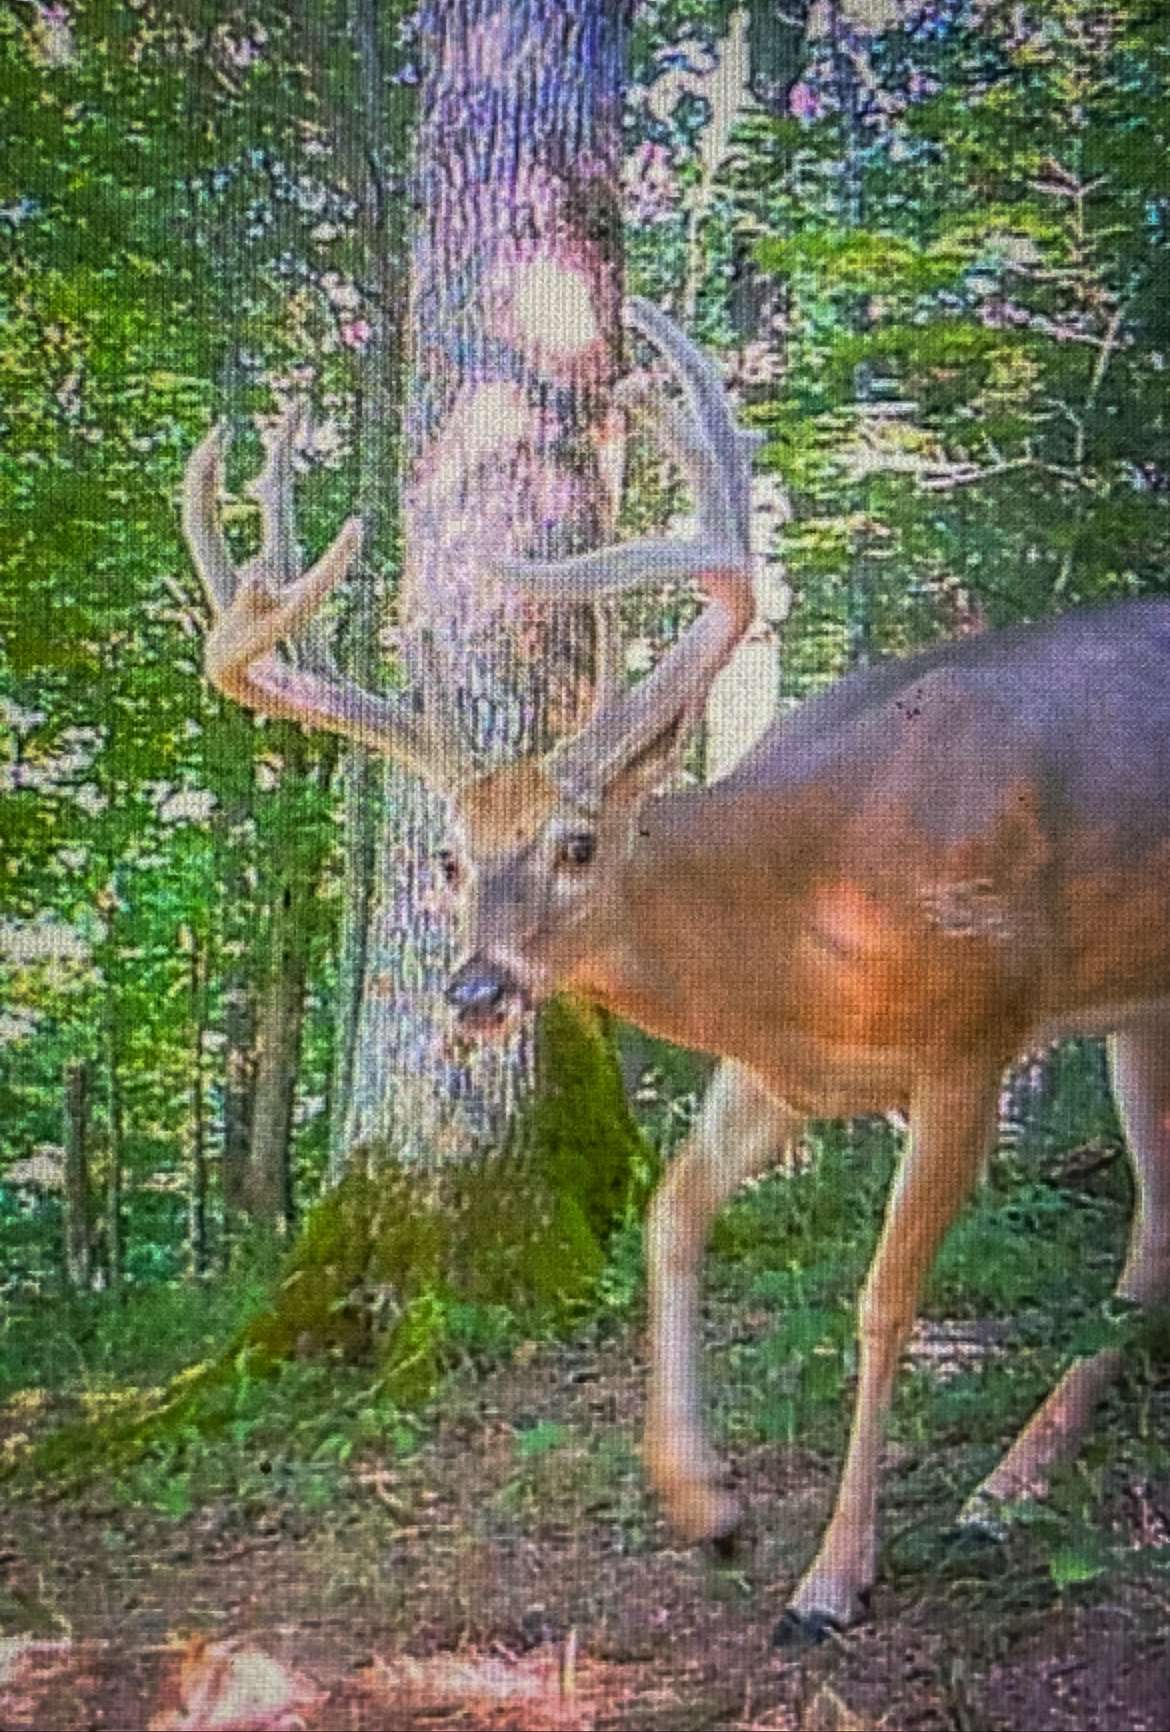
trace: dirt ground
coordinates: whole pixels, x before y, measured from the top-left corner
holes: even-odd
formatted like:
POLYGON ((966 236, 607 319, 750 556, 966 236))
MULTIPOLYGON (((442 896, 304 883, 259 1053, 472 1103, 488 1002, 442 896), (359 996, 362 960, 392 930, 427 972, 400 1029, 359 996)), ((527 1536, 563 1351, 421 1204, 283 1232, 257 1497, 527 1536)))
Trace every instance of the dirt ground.
MULTIPOLYGON (((946 1462, 893 1446, 887 1466, 884 1567, 868 1625, 798 1656, 772 1651, 769 1632, 826 1515, 836 1464, 799 1447, 753 1446, 734 1455, 732 1471, 750 1506, 750 1528, 730 1561, 674 1547, 644 1489, 636 1453, 644 1370, 630 1336, 573 1348, 533 1345, 501 1370, 457 1379, 430 1439, 392 1466, 353 1464, 346 1496, 315 1512, 282 1497, 276 1462, 270 1500, 222 1500, 176 1521, 102 1497, 11 1505, 0 1520, 0 1727, 7 1729, 366 1729, 542 1727, 703 1732, 709 1728, 947 1732, 1170 1732, 1170 1579, 1160 1567, 1056 1588, 1051 1570, 1017 1539, 970 1559, 948 1550, 941 1530, 964 1489, 946 1462)), ((1115 1487, 1098 1513, 1112 1542, 1158 1550, 1170 1532, 1170 1483, 1115 1487)))

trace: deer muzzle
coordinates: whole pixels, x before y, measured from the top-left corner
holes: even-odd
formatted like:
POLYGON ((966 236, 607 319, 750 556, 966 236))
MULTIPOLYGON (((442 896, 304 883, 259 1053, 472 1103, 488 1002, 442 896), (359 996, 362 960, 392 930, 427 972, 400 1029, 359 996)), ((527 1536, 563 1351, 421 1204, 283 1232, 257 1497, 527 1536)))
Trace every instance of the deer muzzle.
POLYGON ((486 958, 472 957, 453 974, 445 990, 446 1003, 455 1011, 457 1023, 461 1029, 479 1034, 502 1033, 515 1017, 528 1007, 529 996, 521 983, 509 969, 486 958))

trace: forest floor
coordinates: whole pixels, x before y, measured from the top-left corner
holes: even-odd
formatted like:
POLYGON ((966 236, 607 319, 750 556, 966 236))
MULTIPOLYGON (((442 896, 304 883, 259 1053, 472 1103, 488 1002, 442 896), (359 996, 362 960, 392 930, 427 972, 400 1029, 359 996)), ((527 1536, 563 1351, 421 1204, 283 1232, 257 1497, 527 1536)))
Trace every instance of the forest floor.
MULTIPOLYGON (((715 1424, 751 1519, 732 1560, 675 1547, 643 1482, 637 1451, 644 1395, 644 1320, 639 1296, 585 1325, 573 1343, 519 1342, 504 1361, 453 1372, 432 1415, 389 1447, 340 1449, 316 1478, 285 1457, 262 1428, 236 1440, 248 1469, 195 1496, 189 1482, 92 1486, 81 1496, 9 1498, 0 1518, 0 1727, 7 1729, 371 1729, 562 1728, 620 1732, 788 1732, 1170 1732, 1170 1478, 1163 1441, 1170 1433, 1170 1383, 1155 1373, 1121 1391, 1050 1510, 974 1560, 947 1548, 946 1524, 1034 1398, 1021 1364, 1042 1388, 1059 1348, 1038 1342, 1029 1315, 937 1318, 919 1327, 886 1461, 881 1574, 866 1625, 797 1655, 772 1650, 769 1634, 827 1516, 841 1447, 851 1350, 826 1351, 837 1313, 822 1306, 797 1347, 791 1325, 777 1342, 775 1306, 760 1303, 781 1247, 758 1223, 771 1192, 763 1186, 734 1215, 713 1256, 705 1325, 715 1424)), ((74 1395, 14 1396, 0 1411, 0 1435, 43 1427, 78 1410, 74 1395)), ((1032 1222, 1031 1259, 1039 1269, 1046 1254, 1032 1222)))

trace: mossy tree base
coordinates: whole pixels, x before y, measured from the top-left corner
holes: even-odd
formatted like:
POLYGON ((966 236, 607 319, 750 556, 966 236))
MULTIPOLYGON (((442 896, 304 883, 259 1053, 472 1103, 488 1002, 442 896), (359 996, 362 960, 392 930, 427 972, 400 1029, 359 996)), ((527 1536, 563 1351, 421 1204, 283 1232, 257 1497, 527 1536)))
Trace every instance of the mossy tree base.
POLYGON ((240 1385, 273 1376, 289 1360, 333 1355, 378 1365, 383 1393, 402 1407, 417 1407, 432 1395, 453 1348, 453 1319, 470 1307, 502 1307, 525 1331, 555 1330, 583 1314, 604 1263, 607 1237, 631 1205, 641 1202, 654 1175, 654 1156, 638 1130, 625 1096, 605 1021, 589 1008, 562 998, 544 1010, 537 1031, 537 1087, 517 1128, 513 1152, 471 1165, 435 1170, 382 1166, 376 1147, 314 1208, 287 1260, 272 1304, 246 1326, 218 1359, 180 1375, 159 1401, 58 1432, 35 1450, 30 1463, 42 1477, 68 1480, 132 1461, 155 1445, 171 1444, 188 1434, 213 1435, 231 1421, 240 1385))

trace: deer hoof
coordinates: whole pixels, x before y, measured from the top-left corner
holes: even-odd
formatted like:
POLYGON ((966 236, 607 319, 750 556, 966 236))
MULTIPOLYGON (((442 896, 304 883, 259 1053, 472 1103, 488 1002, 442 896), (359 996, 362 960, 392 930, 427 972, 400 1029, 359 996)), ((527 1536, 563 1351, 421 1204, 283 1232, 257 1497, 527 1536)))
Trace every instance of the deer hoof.
POLYGON ((788 1607, 774 1627, 772 1635, 772 1645, 776 1650, 792 1654, 823 1643, 839 1632, 840 1627, 834 1619, 822 1613, 801 1613, 788 1607))
POLYGON ((720 1555, 727 1556, 734 1547, 734 1539, 742 1521, 742 1506, 734 1495, 720 1487, 702 1481, 673 1492, 668 1498, 666 1506, 670 1525, 679 1538, 688 1543, 708 1542, 720 1555))
POLYGON ((772 1640, 774 1648, 789 1651, 820 1644, 866 1618, 870 1612, 871 1594, 869 1588, 857 1589, 835 1585, 821 1580, 814 1591, 801 1593, 786 1609, 774 1629, 772 1640))

